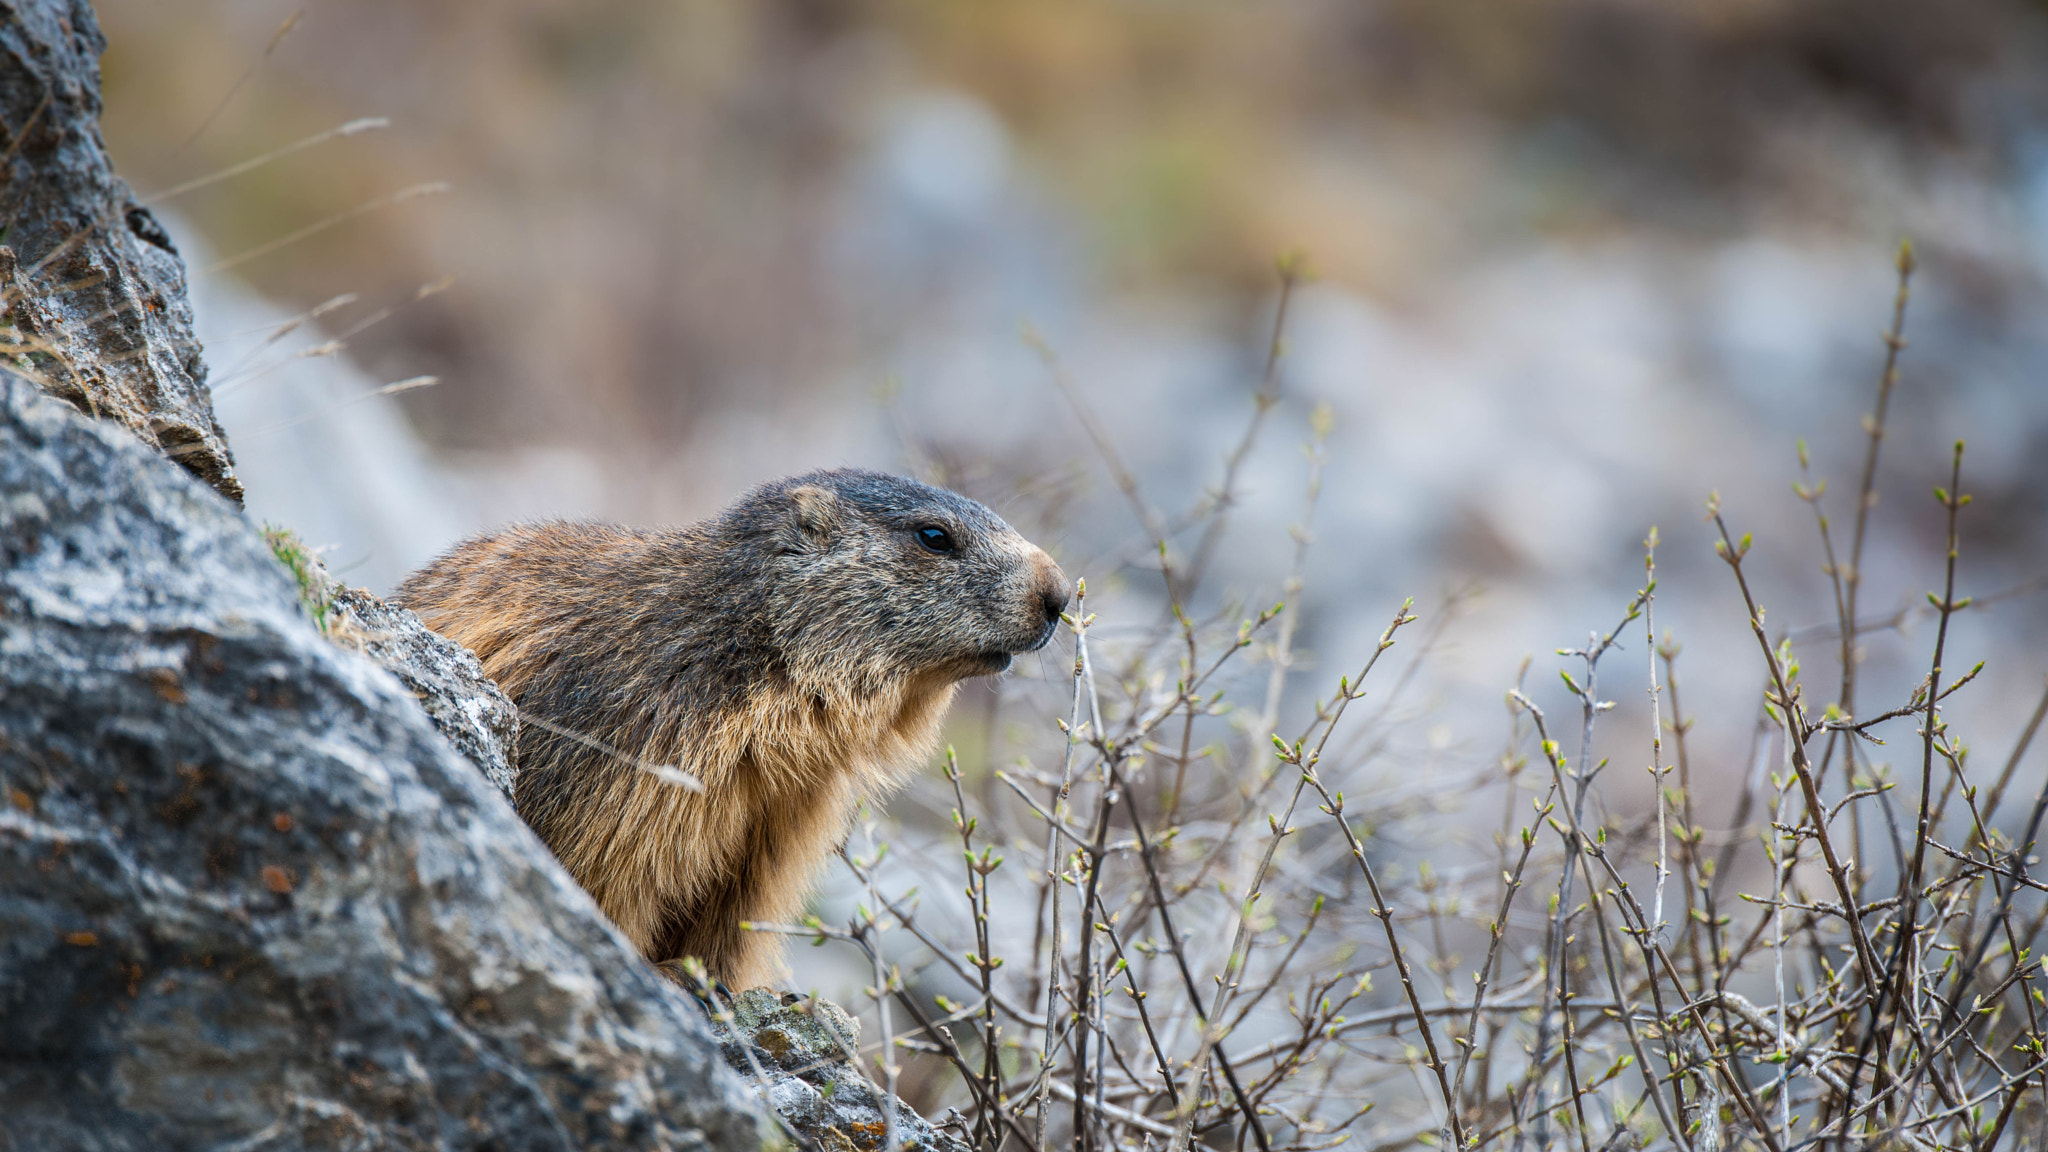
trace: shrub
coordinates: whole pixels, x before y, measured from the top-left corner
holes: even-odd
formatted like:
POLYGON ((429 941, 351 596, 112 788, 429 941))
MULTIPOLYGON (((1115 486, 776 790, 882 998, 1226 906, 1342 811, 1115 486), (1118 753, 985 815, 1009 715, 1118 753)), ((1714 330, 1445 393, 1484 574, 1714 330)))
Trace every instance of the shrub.
MULTIPOLYGON (((2047 696, 1993 780, 1973 769, 1943 705, 1985 673, 1944 668, 1950 619, 1979 605, 1957 594, 1963 445, 1936 494, 1949 524, 1944 584, 1923 610, 1936 621, 1926 676, 1907 701, 1859 709, 1857 638, 1893 624, 1859 615, 1859 572, 1913 264, 1901 248, 1899 293, 1850 531, 1827 518, 1824 485, 1805 483, 1836 621, 1795 635, 1772 630, 1743 565, 1753 545, 1708 504, 1727 578, 1745 603, 1765 684, 1754 713, 1724 719, 1754 732, 1752 762, 1782 770, 1749 773, 1717 846, 1692 778, 1695 719, 1681 714, 1679 645, 1655 634, 1656 531, 1647 536, 1642 587, 1582 649, 1560 649, 1575 716, 1547 716, 1518 682, 1508 693, 1509 734, 1490 781, 1504 796, 1492 854, 1449 872, 1409 866, 1375 846, 1375 831, 1428 812, 1369 768, 1392 710, 1438 633, 1406 604, 1296 731, 1278 730, 1299 620, 1285 602, 1248 615, 1197 619, 1191 606, 1230 509, 1237 468, 1277 396, 1278 324, 1253 416, 1217 493, 1176 524, 1152 513, 1078 396, 1068 392, 1157 548, 1167 614, 1110 642, 1096 639, 1084 587, 1067 619, 1073 654, 1060 717, 1015 768, 966 770, 948 749, 955 875, 883 866, 894 845, 870 824, 843 857, 866 898, 847 924, 761 927, 854 947, 872 970, 870 1053, 878 1082, 952 1103, 958 1132, 978 1149, 1403 1146, 1628 1148, 2017 1147, 2048 1118, 2037 946, 2046 910, 2028 856, 2048 801, 2044 785, 2022 821, 1998 822, 2047 696), (1654 817, 1634 821, 1609 810, 1592 750, 1617 675, 1641 683, 1655 715, 1640 752, 1656 784, 1654 817), (1810 700, 1800 664, 1810 650, 1841 664, 1827 705, 1810 700), (1883 731, 1915 750, 1902 780, 1870 757, 1883 731), (1764 878, 1762 891, 1736 891, 1738 874, 1764 878)), ((1321 480, 1320 417, 1287 592, 1298 596, 1321 480)), ((1283 266, 1282 320, 1296 274, 1283 266)))

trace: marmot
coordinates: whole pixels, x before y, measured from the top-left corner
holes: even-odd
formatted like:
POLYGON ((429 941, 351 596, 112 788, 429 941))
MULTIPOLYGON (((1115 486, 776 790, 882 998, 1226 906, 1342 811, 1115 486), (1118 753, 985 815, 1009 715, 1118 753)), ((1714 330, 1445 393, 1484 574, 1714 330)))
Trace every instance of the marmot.
POLYGON ((979 502, 911 480, 864 470, 831 470, 764 484, 712 519, 689 527, 644 531, 596 522, 522 525, 466 541, 404 582, 395 598, 435 631, 469 648, 526 717, 519 740, 514 806, 636 947, 656 964, 695 955, 725 984, 740 989, 768 981, 781 955, 779 938, 742 930, 742 921, 785 922, 797 915, 814 875, 843 838, 856 803, 897 786, 935 749, 942 716, 962 679, 1006 671, 1014 655, 1046 645, 1069 599, 1069 583, 1054 561, 979 502), (705 791, 686 791, 621 759, 690 771, 705 791))

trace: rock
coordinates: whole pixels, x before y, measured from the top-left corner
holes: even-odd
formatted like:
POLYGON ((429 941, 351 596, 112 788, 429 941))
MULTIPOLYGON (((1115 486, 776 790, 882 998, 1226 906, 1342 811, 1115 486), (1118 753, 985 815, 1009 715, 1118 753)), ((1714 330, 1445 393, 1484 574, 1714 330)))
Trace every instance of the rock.
MULTIPOLYGON (((731 1067, 754 1080, 778 1115, 806 1142, 830 1152, 870 1152, 888 1147, 889 1099, 859 1070, 859 1022, 833 1003, 756 988, 732 997, 726 1011, 715 1016, 722 1052, 731 1067)), ((898 1099, 894 1108, 900 1150, 940 1152, 970 1152, 969 1145, 935 1128, 898 1099)))
POLYGON ((0 1145, 14 1152, 188 1148, 755 1148, 780 1139, 723 1061, 696 1005, 639 959, 486 780, 436 733, 411 693, 380 667, 325 640, 300 610, 293 581, 252 527, 222 498, 106 422, 92 421, 19 380, 0 380, 0 1145))
POLYGON ((418 699, 437 730, 510 801, 516 776, 515 762, 519 721, 516 707, 484 673, 472 652, 427 629, 413 612, 387 604, 365 590, 336 587, 330 595, 330 609, 335 615, 326 628, 330 640, 363 653, 398 677, 418 699))
POLYGON ((293 577, 301 607, 323 635, 343 648, 363 654, 397 676, 417 698, 438 731, 510 801, 515 793, 518 708, 484 673, 472 652, 427 629, 413 612, 387 604, 364 589, 349 589, 333 579, 321 559, 291 531, 266 525, 262 534, 272 553, 293 577))
POLYGON ((144 443, 159 448, 230 499, 242 498, 230 451, 215 417, 188 299, 185 268, 164 229, 112 170, 100 132, 100 57, 106 42, 87 0, 0 0, 0 153, 7 163, 0 181, 0 303, 0 352, 46 390, 90 414, 116 421, 144 443))

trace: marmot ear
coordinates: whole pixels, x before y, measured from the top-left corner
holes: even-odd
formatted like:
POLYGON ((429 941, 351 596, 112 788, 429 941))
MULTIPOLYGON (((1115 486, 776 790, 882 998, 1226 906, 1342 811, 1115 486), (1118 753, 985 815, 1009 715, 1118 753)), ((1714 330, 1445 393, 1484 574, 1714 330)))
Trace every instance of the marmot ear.
POLYGON ((840 512, 837 496, 830 489, 805 484, 790 491, 792 502, 792 523, 798 535, 806 542, 814 544, 823 543, 833 535, 838 525, 840 512))

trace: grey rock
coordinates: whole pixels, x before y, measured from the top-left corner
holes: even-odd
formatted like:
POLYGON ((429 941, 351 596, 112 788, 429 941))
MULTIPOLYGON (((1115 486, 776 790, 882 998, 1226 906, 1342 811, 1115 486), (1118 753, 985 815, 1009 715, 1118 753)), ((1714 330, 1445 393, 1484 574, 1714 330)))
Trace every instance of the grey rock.
POLYGON ((165 230, 112 170, 98 124, 101 107, 99 57, 106 44, 88 0, 0 0, 0 155, 6 163, 0 178, 0 294, 0 352, 50 392, 90 414, 117 421, 143 442, 160 449, 232 500, 242 498, 231 452, 216 420, 187 294, 186 270, 165 230))
POLYGON ((730 1066, 753 1080, 781 1119, 807 1144, 831 1152, 867 1151, 887 1148, 892 1110, 898 1148, 936 1152, 970 1152, 968 1144, 932 1126, 912 1109, 878 1089, 859 1068, 859 1022, 833 1003, 755 988, 732 997, 714 1017, 722 1051, 730 1066))
POLYGON ((413 612, 388 604, 366 591, 336 586, 329 597, 331 615, 326 630, 330 640, 363 653, 398 677, 420 702, 436 729, 510 801, 516 777, 514 758, 518 736, 518 712, 511 700, 484 674, 473 652, 427 629, 413 612))
POLYGON ((12 1152, 204 1148, 755 1148, 780 1138, 724 1063, 696 1005, 639 959, 479 772, 456 755, 396 678, 324 639, 298 607, 295 586, 258 535, 224 499, 105 422, 92 421, 19 380, 0 381, 0 1146, 12 1152))

